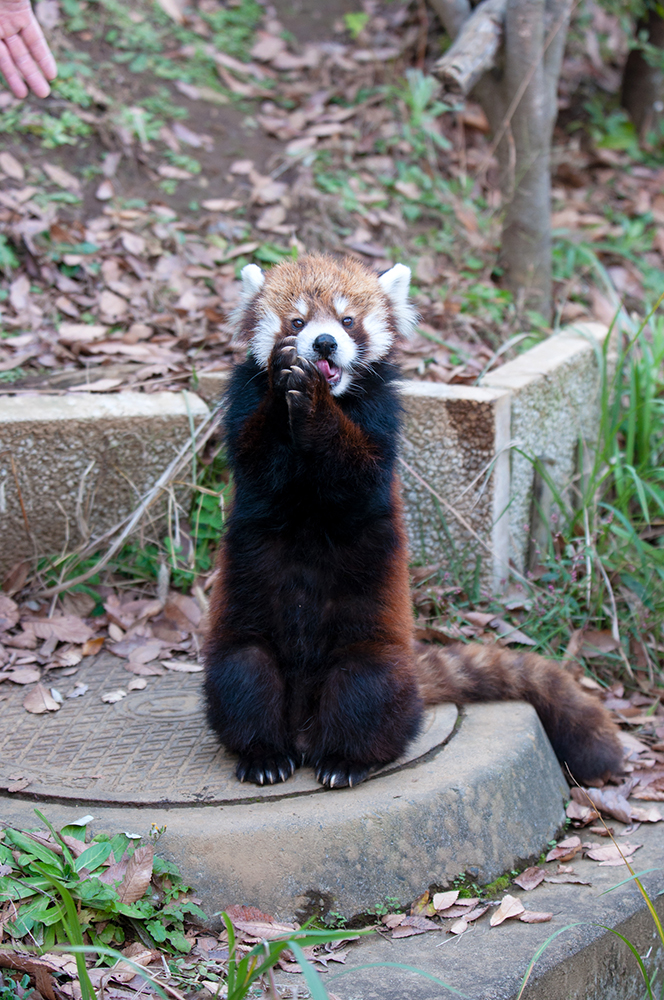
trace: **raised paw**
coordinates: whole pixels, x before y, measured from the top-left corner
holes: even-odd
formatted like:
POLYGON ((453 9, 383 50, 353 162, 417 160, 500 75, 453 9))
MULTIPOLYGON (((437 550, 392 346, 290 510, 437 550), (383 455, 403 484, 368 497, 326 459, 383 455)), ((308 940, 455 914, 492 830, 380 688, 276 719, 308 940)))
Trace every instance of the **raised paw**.
POLYGON ((287 383, 287 387, 288 391, 297 391, 303 393, 311 393, 314 388, 321 385, 324 381, 317 367, 305 358, 298 356, 292 365, 287 383))
POLYGON ((297 347, 297 338, 293 336, 285 338, 278 343, 273 350, 270 359, 270 367, 272 376, 273 384, 282 389, 286 388, 291 373, 291 369, 294 363, 298 360, 297 347))
POLYGON ((353 787, 363 781, 372 770, 372 766, 355 761, 351 761, 340 759, 324 759, 315 766, 316 779, 326 788, 332 788, 353 787))
POLYGON ((277 752, 261 757, 241 755, 236 768, 236 776, 240 782, 249 782, 259 785, 275 784, 289 780, 298 765, 294 756, 277 752))

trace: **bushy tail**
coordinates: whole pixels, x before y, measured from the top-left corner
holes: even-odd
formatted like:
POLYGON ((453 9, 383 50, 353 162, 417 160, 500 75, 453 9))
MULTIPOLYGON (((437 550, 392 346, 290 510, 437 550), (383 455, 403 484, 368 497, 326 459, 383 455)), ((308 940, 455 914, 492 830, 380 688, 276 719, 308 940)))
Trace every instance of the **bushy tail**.
POLYGON ((462 704, 470 702, 498 700, 521 700, 529 702, 536 710, 560 762, 568 767, 574 777, 581 783, 591 783, 621 770, 623 753, 617 729, 607 709, 593 697, 583 692, 573 677, 554 662, 532 653, 518 653, 493 645, 474 644, 443 647, 418 643, 416 652, 418 675, 422 694, 426 703, 431 704, 447 701, 462 704))

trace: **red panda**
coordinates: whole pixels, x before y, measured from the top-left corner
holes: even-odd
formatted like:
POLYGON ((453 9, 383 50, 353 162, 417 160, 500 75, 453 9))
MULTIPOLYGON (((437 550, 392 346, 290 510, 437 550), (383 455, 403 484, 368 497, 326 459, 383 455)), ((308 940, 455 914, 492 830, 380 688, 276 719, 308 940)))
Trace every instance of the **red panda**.
POLYGON ((219 557, 220 572, 212 594, 205 651, 207 718, 226 749, 238 755, 237 778, 261 785, 287 780, 302 763, 312 766, 321 785, 332 788, 356 785, 374 770, 400 757, 420 728, 425 703, 525 699, 535 707, 559 758, 580 781, 594 781, 620 769, 622 755, 617 731, 606 710, 557 665, 538 656, 477 644, 441 648, 416 644, 409 585, 408 555, 395 462, 401 416, 395 343, 412 332, 417 316, 409 300, 410 269, 398 263, 380 276, 356 260, 314 255, 280 264, 266 273, 252 263, 242 271, 242 299, 235 318, 237 333, 251 345, 248 359, 234 369, 226 399, 225 436, 235 493, 219 557))

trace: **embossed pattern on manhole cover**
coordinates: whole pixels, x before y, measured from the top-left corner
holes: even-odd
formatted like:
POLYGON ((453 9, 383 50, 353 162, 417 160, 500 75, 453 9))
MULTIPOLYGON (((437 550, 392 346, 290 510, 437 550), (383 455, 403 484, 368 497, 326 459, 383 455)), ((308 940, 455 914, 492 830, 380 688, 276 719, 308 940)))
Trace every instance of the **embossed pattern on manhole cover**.
MULTIPOLYGON (((287 783, 263 788, 239 783, 234 776, 235 760, 221 749, 206 722, 202 696, 202 674, 167 673, 164 677, 148 677, 146 690, 129 693, 124 699, 111 705, 101 701, 102 693, 126 687, 133 675, 124 668, 124 661, 106 653, 84 660, 76 674, 65 678, 53 670, 42 683, 56 686, 65 699, 60 711, 35 717, 21 707, 27 688, 4 683, 0 705, 0 789, 22 778, 30 782, 22 794, 39 798, 96 803, 150 805, 167 803, 177 805, 210 804, 322 791, 309 768, 300 769, 287 783), (65 696, 80 682, 90 687, 84 696, 70 700, 65 696)), ((444 741, 455 727, 457 709, 450 706, 440 706, 427 717, 424 731, 400 764, 416 759, 444 741)))

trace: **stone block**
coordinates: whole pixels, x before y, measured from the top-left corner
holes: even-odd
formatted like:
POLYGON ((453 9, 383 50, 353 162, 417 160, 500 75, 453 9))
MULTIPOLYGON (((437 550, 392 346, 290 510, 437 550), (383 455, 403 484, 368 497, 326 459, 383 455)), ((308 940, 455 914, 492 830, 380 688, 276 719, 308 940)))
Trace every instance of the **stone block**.
POLYGON ((136 392, 101 394, 84 392, 59 396, 0 397, 0 531, 3 541, 0 553, 0 572, 5 573, 16 561, 37 555, 51 555, 79 544, 89 533, 100 534, 132 511, 143 494, 153 485, 190 436, 190 417, 196 427, 209 411, 203 400, 190 392, 145 394, 136 392))
MULTIPOLYGON (((482 386, 509 392, 511 413, 510 422, 509 555, 515 567, 522 573, 528 569, 529 556, 534 559, 533 545, 545 546, 550 526, 555 527, 556 509, 556 494, 570 500, 569 489, 574 476, 585 466, 596 444, 600 421, 601 373, 599 356, 608 333, 607 326, 597 323, 578 323, 563 330, 482 378, 482 386), (548 477, 537 475, 535 460, 540 460, 548 477), (555 490, 548 488, 546 478, 553 482, 555 490)), ((609 371, 613 363, 609 355, 609 371)))
POLYGON ((403 383, 403 398, 405 415, 400 464, 406 517, 412 556, 420 563, 444 563, 454 578, 478 565, 482 579, 497 589, 507 575, 509 489, 510 392, 502 389, 443 385, 413 381, 403 383))

